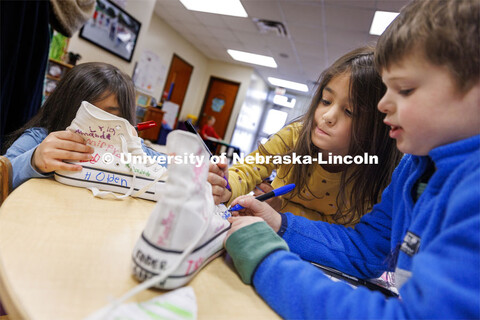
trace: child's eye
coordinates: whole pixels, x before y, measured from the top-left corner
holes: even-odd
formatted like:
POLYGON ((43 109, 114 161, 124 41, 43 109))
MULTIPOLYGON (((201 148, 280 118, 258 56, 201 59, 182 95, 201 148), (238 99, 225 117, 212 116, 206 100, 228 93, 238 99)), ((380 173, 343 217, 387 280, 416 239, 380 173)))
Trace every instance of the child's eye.
POLYGON ((399 94, 403 96, 407 96, 411 94, 414 90, 415 89, 403 89, 405 90, 401 90, 400 89, 399 94))
POLYGON ((353 112, 351 110, 347 109, 345 109, 345 114, 346 112, 347 116, 352 117, 353 116, 353 112))
POLYGON ((332 105, 331 104, 331 102, 327 100, 323 99, 321 99, 320 102, 322 104, 326 106, 332 105))

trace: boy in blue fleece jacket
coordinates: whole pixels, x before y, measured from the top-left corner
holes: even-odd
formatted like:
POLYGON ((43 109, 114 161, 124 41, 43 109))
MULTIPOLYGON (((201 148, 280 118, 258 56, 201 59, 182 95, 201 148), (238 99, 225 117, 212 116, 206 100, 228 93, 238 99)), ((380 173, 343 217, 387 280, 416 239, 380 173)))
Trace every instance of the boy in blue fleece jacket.
POLYGON ((396 140, 398 149, 406 154, 394 173, 391 183, 384 192, 381 201, 354 229, 306 219, 289 213, 279 214, 266 204, 247 196, 238 197, 231 205, 239 203, 245 208, 240 214, 245 216, 231 218, 232 225, 225 246, 244 282, 251 283, 267 303, 283 318, 480 318, 480 76, 479 31, 480 1, 462 0, 423 0, 409 3, 380 38, 377 45, 376 62, 388 90, 377 107, 386 114, 384 122, 391 127, 390 137, 396 140), (395 272, 395 281, 401 297, 387 299, 380 293, 361 287, 355 289, 344 283, 331 281, 321 271, 304 260, 316 262, 362 278, 376 278, 386 271, 395 272))

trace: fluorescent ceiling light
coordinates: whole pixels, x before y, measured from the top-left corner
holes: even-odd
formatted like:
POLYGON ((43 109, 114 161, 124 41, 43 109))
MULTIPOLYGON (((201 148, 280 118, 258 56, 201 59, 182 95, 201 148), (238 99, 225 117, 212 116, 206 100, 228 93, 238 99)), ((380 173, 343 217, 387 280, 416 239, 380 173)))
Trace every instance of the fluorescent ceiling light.
POLYGON ((260 65, 273 68, 277 68, 277 65, 275 61, 272 57, 245 52, 229 49, 227 51, 232 58, 238 61, 240 61, 248 63, 260 65))
POLYGON ((371 27, 369 33, 373 35, 381 35, 384 31, 389 25, 397 16, 399 13, 395 12, 377 11, 376 11, 373 19, 371 27))
POLYGON ((273 85, 295 90, 304 92, 308 92, 309 90, 307 85, 305 84, 289 81, 272 77, 268 77, 268 81, 273 85))
POLYGON ((278 105, 290 108, 294 108, 296 101, 296 99, 294 98, 288 97, 284 95, 280 95, 276 94, 273 99, 273 103, 278 105))
POLYGON ((239 0, 179 0, 188 10, 204 12, 218 14, 234 16, 241 17, 248 17, 247 13, 242 5, 239 0))

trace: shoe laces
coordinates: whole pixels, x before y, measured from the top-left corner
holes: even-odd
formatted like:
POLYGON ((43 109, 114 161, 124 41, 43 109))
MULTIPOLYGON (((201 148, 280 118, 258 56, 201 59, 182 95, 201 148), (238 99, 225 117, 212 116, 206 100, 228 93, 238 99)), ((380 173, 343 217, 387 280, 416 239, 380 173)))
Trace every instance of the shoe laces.
MULTIPOLYGON (((136 172, 138 171, 134 164, 130 162, 130 170, 132 174, 132 181, 131 185, 129 189, 125 194, 120 196, 112 192, 108 191, 101 191, 95 187, 89 187, 95 197, 105 198, 107 196, 112 196, 117 199, 122 200, 130 196, 134 197, 138 197, 145 193, 149 189, 154 185, 161 179, 165 179, 167 174, 167 170, 162 166, 155 161, 147 161, 144 165, 148 168, 154 166, 150 170, 156 173, 162 170, 165 171, 161 174, 157 174, 157 177, 152 181, 143 187, 132 195, 134 188, 136 182, 137 176, 136 172)), ((130 153, 134 156, 144 156, 145 154, 141 146, 140 138, 136 137, 133 137, 133 143, 128 144, 127 140, 123 134, 119 134, 122 144, 122 153, 126 154, 130 153)))
POLYGON ((103 319, 106 317, 124 302, 141 292, 150 288, 156 284, 163 281, 178 268, 195 248, 203 237, 212 221, 213 215, 218 215, 215 209, 214 202, 212 196, 212 191, 210 183, 206 183, 206 189, 204 195, 206 202, 205 210, 207 218, 200 231, 197 235, 186 248, 177 260, 177 261, 170 265, 166 270, 134 287, 119 298, 114 300, 104 307, 98 310, 83 320, 98 320, 103 319))

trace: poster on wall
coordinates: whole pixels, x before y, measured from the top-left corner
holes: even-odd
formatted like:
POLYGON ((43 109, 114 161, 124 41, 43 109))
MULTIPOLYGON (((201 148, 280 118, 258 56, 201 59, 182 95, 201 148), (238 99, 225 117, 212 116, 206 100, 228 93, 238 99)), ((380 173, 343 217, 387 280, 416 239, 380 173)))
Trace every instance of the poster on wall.
POLYGON ((166 67, 160 62, 160 58, 153 52, 145 49, 142 53, 141 57, 136 66, 133 77, 132 77, 136 87, 141 90, 152 95, 154 94, 155 89, 160 83, 164 82, 166 74, 166 67))
POLYGON ((113 2, 106 0, 97 0, 95 11, 92 18, 86 22, 80 31, 79 37, 84 39, 129 62, 131 61, 137 41, 141 26, 141 23, 113 2))

